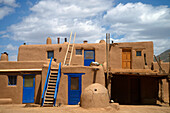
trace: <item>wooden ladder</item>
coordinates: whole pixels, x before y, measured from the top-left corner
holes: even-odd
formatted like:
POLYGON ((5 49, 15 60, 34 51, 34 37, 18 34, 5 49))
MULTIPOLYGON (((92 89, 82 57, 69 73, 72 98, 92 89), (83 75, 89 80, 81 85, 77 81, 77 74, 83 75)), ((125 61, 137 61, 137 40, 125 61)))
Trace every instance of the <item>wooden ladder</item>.
POLYGON ((69 66, 71 62, 73 52, 74 44, 76 35, 76 31, 74 35, 74 37, 73 44, 70 44, 72 35, 72 32, 71 32, 69 41, 68 45, 67 50, 64 61, 64 65, 65 65, 69 66))

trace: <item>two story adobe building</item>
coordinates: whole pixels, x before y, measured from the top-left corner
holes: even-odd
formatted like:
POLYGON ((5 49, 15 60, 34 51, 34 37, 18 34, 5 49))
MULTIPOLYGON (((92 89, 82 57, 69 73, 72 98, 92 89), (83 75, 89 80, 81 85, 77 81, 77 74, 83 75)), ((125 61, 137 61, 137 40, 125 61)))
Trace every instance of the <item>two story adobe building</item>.
POLYGON ((53 91, 57 85, 50 84, 50 80, 52 82, 56 80, 54 75, 58 75, 57 74, 60 67, 60 78, 56 100, 56 105, 61 104, 77 104, 80 102, 80 98, 81 94, 86 87, 94 83, 99 83, 106 87, 109 91, 110 99, 121 104, 158 104, 162 102, 169 104, 169 90, 168 71, 167 64, 165 64, 166 69, 164 74, 159 73, 157 63, 153 63, 153 42, 138 42, 116 43, 111 43, 109 46, 109 57, 108 55, 109 64, 108 62, 109 75, 106 74, 106 43, 103 39, 98 43, 87 43, 87 40, 83 43, 78 44, 74 44, 74 46, 71 60, 70 65, 64 65, 64 62, 68 47, 68 41, 61 44, 52 44, 50 38, 47 39, 47 44, 39 45, 21 45, 19 48, 17 61, 8 61, 8 53, 1 53, 0 70, 0 104, 11 103, 20 104, 25 103, 48 104, 52 101, 55 94, 53 91), (100 65, 92 65, 91 62, 98 62, 100 65), (49 61, 52 56, 52 62, 49 61), (47 78, 49 71, 50 73, 49 77, 47 78), (44 101, 42 95, 44 95, 45 99, 44 101), (45 86, 48 89, 44 90, 45 86), (53 75, 54 79, 51 79, 53 75), (59 67, 59 62, 61 64, 59 67))

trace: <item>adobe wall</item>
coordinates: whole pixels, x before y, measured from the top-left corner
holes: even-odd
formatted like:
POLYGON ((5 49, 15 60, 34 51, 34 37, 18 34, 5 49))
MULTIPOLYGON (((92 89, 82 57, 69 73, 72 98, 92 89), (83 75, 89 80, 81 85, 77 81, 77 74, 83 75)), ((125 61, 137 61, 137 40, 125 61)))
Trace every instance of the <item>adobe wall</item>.
POLYGON ((0 64, 0 69, 41 69, 44 63, 45 64, 48 62, 42 61, 16 61, 18 62, 14 61, 1 61, 0 64))
MULTIPOLYGON (((57 59, 57 63, 61 62, 65 61, 64 60, 68 45, 66 44, 48 44, 44 45, 21 45, 19 48, 18 57, 18 61, 45 61, 50 60, 47 57, 47 51, 54 51, 54 58, 57 59)), ((73 57, 72 55, 71 65, 84 65, 84 50, 95 50, 95 61, 96 61, 102 64, 104 63, 106 58, 105 57, 105 43, 89 43, 91 44, 86 43, 84 44, 75 44, 74 46, 73 57), (82 49, 82 55, 76 55, 76 49, 82 49)))
MULTIPOLYGON (((22 102, 22 93, 23 83, 23 79, 21 75, 15 73, 16 76, 17 74, 17 85, 15 86, 8 86, 8 76, 6 75, 0 75, 0 84, 1 88, 0 93, 0 100, 3 99, 10 99, 8 98, 12 99, 12 103, 15 104, 13 103, 17 104, 21 104, 22 102)), ((14 75, 12 74, 7 74, 10 75, 14 75)))
MULTIPOLYGON (((20 73, 15 72, 11 73, 0 73, 0 84, 1 88, 0 93, 0 103, 2 98, 3 101, 3 99, 8 100, 6 99, 11 99, 13 104, 20 104, 22 103, 23 89, 23 75, 20 73), (8 77, 9 75, 13 76, 14 75, 16 76, 17 74, 17 81, 16 86, 9 86, 8 83, 8 77)), ((41 83, 40 84, 41 78, 41 74, 38 72, 28 72, 24 74, 35 74, 35 99, 34 97, 35 103, 40 103, 40 95, 41 91, 40 87, 41 83)))
MULTIPOLYGON (((161 62, 161 66, 163 70, 165 70, 166 73, 169 73, 169 62, 161 62)), ((157 70, 159 73, 159 67, 157 62, 153 62, 154 71, 155 70, 157 70)))
MULTIPOLYGON (((57 104, 61 103, 62 104, 68 104, 68 75, 65 74, 68 73, 86 73, 82 75, 82 93, 84 89, 93 83, 94 75, 94 68, 99 68, 99 70, 97 70, 96 77, 96 83, 99 83, 103 85, 104 87, 105 85, 105 77, 104 73, 103 68, 102 66, 91 66, 87 67, 83 66, 62 66, 61 75, 60 83, 58 93, 57 100, 57 104)), ((42 94, 45 82, 48 69, 48 67, 46 66, 43 67, 42 76, 42 85, 41 89, 42 89, 41 95, 42 94)))
MULTIPOLYGON (((163 104, 167 104, 170 103, 170 81, 169 83, 165 77, 164 79, 160 79, 159 84, 159 95, 160 101, 157 103, 162 104, 163 103, 163 104), (162 103, 161 102, 161 98, 163 102, 162 103)), ((169 62, 161 62, 161 66, 163 70, 165 70, 166 73, 169 73, 169 62)), ((155 62, 153 63, 154 69, 155 70, 158 72, 159 72, 159 67, 157 63, 158 62, 155 62)))
POLYGON ((151 64, 153 60, 153 42, 128 42, 126 43, 116 43, 111 45, 110 56, 110 67, 115 69, 119 69, 122 68, 122 49, 129 49, 131 50, 132 62, 131 60, 132 64, 132 69, 144 69, 144 52, 146 55, 146 60, 149 67, 150 69, 151 65, 151 64), (136 51, 138 51, 138 50, 142 51, 142 55, 140 56, 136 56, 136 51))

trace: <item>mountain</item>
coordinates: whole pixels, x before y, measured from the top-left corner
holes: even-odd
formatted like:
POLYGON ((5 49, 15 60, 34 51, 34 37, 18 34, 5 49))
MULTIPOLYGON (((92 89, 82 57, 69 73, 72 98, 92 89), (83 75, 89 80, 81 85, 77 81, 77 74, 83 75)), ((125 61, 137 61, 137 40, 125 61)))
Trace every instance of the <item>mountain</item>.
MULTIPOLYGON (((160 56, 160 59, 164 62, 169 62, 169 59, 170 49, 169 49, 165 51, 164 52, 157 56, 157 60, 160 56)), ((155 59, 154 60, 155 62, 155 59)))

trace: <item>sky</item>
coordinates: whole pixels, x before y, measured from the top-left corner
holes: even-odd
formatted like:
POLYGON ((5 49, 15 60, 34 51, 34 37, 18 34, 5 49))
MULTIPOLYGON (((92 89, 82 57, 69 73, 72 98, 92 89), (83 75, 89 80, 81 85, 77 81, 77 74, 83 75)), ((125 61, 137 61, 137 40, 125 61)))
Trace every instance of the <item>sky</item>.
POLYGON ((157 55, 161 53, 170 48, 170 0, 0 0, 0 53, 7 52, 9 55, 9 61, 17 61, 18 50, 19 46, 26 42, 27 45, 38 44, 45 44, 47 37, 52 37, 52 43, 56 44, 57 37, 61 37, 61 42, 63 42, 65 37, 69 37, 71 32, 76 33, 76 43, 81 43, 85 40, 88 40, 89 43, 98 43, 101 39, 105 39, 106 32, 111 34, 111 39, 115 42, 129 42, 154 41, 154 54, 157 55))

